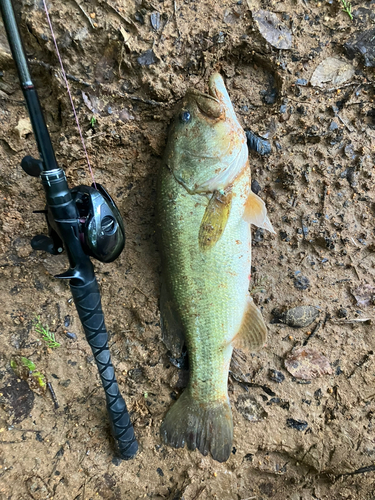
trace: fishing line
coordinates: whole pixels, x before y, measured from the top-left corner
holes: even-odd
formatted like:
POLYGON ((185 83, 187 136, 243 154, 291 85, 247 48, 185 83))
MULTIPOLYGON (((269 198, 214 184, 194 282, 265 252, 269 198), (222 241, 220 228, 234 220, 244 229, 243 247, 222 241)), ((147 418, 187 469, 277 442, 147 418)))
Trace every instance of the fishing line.
POLYGON ((79 133, 89 169, 93 182, 94 188, 97 189, 95 180, 87 151, 82 133, 78 118, 73 101, 69 85, 67 80, 66 75, 63 64, 60 54, 50 18, 45 0, 43 0, 43 3, 47 18, 50 29, 57 54, 60 64, 64 81, 67 89, 73 111, 75 119, 79 133))

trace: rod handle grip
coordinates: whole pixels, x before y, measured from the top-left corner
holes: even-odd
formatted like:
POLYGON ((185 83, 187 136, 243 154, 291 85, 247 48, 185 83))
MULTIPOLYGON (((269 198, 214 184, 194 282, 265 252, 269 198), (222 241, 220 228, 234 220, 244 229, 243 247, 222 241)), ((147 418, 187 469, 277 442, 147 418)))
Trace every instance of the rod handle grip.
POLYGON ((95 276, 92 281, 81 286, 70 285, 71 290, 75 304, 89 344, 92 350, 99 372, 106 396, 107 408, 114 440, 117 453, 125 460, 133 458, 137 452, 138 446, 128 411, 124 400, 120 393, 110 355, 108 343, 108 336, 103 315, 99 288, 95 276))

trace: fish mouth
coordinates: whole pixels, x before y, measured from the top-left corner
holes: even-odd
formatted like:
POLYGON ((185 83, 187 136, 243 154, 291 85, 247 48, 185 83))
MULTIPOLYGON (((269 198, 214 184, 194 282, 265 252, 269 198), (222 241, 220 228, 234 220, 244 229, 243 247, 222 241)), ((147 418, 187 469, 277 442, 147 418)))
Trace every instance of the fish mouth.
POLYGON ((193 99, 199 111, 204 117, 215 120, 222 119, 220 120, 225 120, 225 108, 221 102, 214 96, 200 92, 192 89, 189 93, 189 97, 193 99))

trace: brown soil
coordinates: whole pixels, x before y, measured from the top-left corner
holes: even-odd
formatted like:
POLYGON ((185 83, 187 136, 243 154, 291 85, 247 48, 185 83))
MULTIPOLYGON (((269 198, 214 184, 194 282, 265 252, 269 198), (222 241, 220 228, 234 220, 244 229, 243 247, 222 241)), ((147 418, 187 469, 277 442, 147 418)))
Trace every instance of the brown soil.
MULTIPOLYGON (((354 22, 342 11, 339 1, 262 2, 262 8, 275 12, 293 33, 292 49, 277 51, 258 34, 246 1, 150 0, 139 1, 111 0, 80 1, 50 1, 52 21, 70 82, 96 179, 115 197, 126 223, 127 248, 116 262, 108 265, 95 263, 118 381, 131 411, 141 450, 133 461, 123 462, 113 458, 104 399, 96 368, 75 311, 67 284, 52 277, 67 268, 66 256, 57 257, 31 250, 30 238, 46 229, 43 216, 32 212, 45 206, 40 180, 25 175, 19 163, 26 154, 38 155, 34 138, 27 121, 27 113, 5 37, 0 29, 0 204, 1 208, 0 261, 0 498, 9 500, 44 499, 212 499, 374 499, 375 459, 374 306, 358 304, 353 294, 358 286, 374 281, 374 93, 370 80, 374 72, 355 60, 355 79, 339 88, 328 84, 321 89, 296 84, 297 79, 309 79, 316 66, 329 55, 343 57, 343 44, 353 32, 371 28, 374 2, 356 2, 354 22), (158 306, 160 265, 155 232, 155 187, 168 127, 176 103, 190 86, 203 90, 213 69, 224 75, 232 101, 243 125, 260 134, 271 133, 273 151, 267 158, 250 152, 253 178, 259 182, 277 236, 258 234, 253 246, 254 286, 262 284, 264 291, 255 290, 255 297, 269 326, 268 346, 242 363, 254 387, 247 387, 236 374, 229 384, 235 427, 233 454, 223 465, 192 451, 172 449, 160 444, 159 424, 183 383, 181 374, 170 362, 161 337, 158 306), (297 329, 271 322, 273 308, 313 304, 321 309, 321 326, 307 343, 328 358, 333 372, 302 384, 285 370, 284 357, 307 339, 314 326, 297 329), (50 395, 31 392, 27 383, 16 378, 9 364, 14 354, 29 357, 53 385, 60 405, 56 411, 50 395), (54 332, 61 347, 49 350, 32 327, 37 315, 54 332), (156 62, 147 66, 136 60, 151 48, 156 62), (287 418, 308 422, 303 431, 288 427, 287 418), (282 372, 286 378, 280 383, 270 380, 270 368, 282 372), (294 280, 302 275, 309 279, 308 289, 299 290, 294 280), (243 418, 256 406, 259 422, 243 418), (68 339, 65 331, 77 333, 78 341, 68 339), (346 309, 346 317, 339 318, 339 309, 346 309), (371 322, 344 322, 368 318, 371 322)), ((65 169, 71 186, 90 181, 41 2, 24 0, 15 2, 31 67, 60 165, 65 169)))

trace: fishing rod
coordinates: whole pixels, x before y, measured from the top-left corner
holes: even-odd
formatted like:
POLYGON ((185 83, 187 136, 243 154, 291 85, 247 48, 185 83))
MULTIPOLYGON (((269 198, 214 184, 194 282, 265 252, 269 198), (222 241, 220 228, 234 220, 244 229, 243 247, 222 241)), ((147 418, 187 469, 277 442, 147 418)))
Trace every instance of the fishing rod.
POLYGON ((126 404, 120 393, 110 355, 108 343, 108 335, 104 320, 99 289, 90 256, 102 262, 111 262, 119 256, 125 244, 125 233, 122 218, 114 202, 102 185, 94 183, 90 186, 80 186, 69 189, 64 170, 58 166, 37 93, 31 78, 28 65, 13 8, 11 0, 0 0, 0 8, 13 58, 16 64, 17 70, 39 152, 40 160, 27 156, 20 162, 23 169, 29 176, 40 177, 46 196, 46 216, 49 235, 36 235, 31 242, 33 249, 46 251, 54 255, 61 254, 64 248, 67 252, 70 268, 65 272, 54 277, 69 280, 70 288, 80 320, 94 356, 105 392, 108 414, 115 443, 116 452, 124 459, 130 459, 137 453, 138 446, 126 404))

